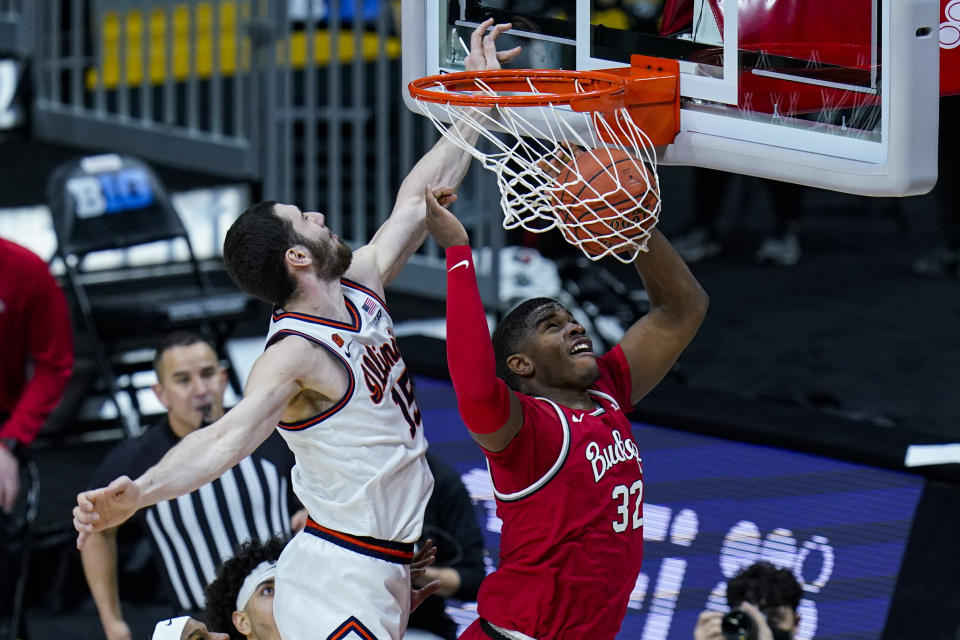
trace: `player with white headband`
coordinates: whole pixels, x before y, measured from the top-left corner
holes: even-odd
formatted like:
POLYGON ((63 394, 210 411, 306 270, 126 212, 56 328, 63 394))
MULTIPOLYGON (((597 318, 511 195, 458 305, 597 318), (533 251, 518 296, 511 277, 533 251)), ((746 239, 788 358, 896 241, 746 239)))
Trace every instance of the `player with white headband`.
MULTIPOLYGON (((278 557, 287 541, 280 538, 271 538, 265 544, 253 539, 239 546, 235 554, 221 565, 215 580, 209 584, 205 592, 206 604, 204 616, 211 628, 225 631, 231 640, 280 640, 273 614, 273 599, 278 557)), ((415 553, 411 565, 411 576, 424 575, 426 567, 435 562, 436 548, 429 539, 423 547, 415 553)))

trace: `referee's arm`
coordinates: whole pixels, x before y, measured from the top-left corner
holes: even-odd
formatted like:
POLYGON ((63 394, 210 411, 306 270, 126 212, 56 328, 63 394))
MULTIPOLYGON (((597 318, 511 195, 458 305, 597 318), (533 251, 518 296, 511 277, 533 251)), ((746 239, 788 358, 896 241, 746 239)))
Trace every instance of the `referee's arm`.
POLYGON ((128 640, 131 636, 130 630, 123 618, 119 593, 117 563, 117 527, 91 534, 81 552, 81 558, 84 574, 97 609, 107 640, 128 640))

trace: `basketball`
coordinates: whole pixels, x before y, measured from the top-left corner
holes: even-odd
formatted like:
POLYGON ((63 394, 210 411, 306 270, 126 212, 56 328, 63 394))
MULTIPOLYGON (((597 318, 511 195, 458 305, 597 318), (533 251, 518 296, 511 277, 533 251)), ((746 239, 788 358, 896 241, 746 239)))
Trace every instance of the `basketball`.
POLYGON ((659 210, 659 190, 655 175, 639 160, 621 149, 600 148, 578 152, 567 167, 557 177, 557 186, 553 193, 560 205, 556 211, 560 229, 568 242, 580 246, 591 256, 599 256, 611 250, 616 252, 621 245, 625 249, 633 240, 642 241, 656 223, 659 210))

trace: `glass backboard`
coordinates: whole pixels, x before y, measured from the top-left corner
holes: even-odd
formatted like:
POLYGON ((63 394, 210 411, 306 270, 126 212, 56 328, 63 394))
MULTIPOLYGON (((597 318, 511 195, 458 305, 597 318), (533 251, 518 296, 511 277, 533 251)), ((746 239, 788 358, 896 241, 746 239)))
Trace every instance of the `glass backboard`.
POLYGON ((462 70, 470 31, 487 17, 514 25, 501 39, 501 49, 521 44, 525 50, 511 67, 593 70, 627 66, 633 53, 679 60, 680 69, 681 115, 680 132, 673 143, 658 149, 659 162, 707 167, 865 195, 911 195, 927 192, 936 181, 939 81, 939 0, 576 0, 403 0, 403 60, 405 81, 428 75, 462 70))

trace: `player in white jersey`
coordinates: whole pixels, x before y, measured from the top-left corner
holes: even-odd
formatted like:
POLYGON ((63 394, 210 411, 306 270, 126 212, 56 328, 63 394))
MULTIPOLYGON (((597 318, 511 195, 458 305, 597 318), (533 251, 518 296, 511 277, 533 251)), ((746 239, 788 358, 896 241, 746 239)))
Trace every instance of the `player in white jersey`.
MULTIPOLYGON (((275 305, 267 346, 249 373, 243 400, 220 420, 187 436, 157 464, 135 480, 122 476, 103 488, 79 494, 73 517, 81 549, 90 533, 118 525, 142 507, 185 494, 210 481, 253 451, 277 427, 297 456, 293 487, 310 514, 307 528, 286 547, 278 566, 273 614, 284 640, 315 638, 402 638, 410 610, 440 586, 437 581, 417 591, 411 588, 409 564, 433 481, 423 455, 426 447, 409 378, 399 354, 384 302, 384 287, 394 279, 425 238, 425 194, 431 185, 452 185, 432 192, 446 206, 469 167, 470 155, 442 137, 416 165, 401 185, 392 214, 369 242, 353 253, 324 223, 324 215, 269 201, 252 206, 230 227, 223 247, 226 270, 242 289, 275 305)), ((470 70, 495 69, 519 53, 519 48, 497 53, 494 40, 511 25, 495 25, 489 19, 474 31, 465 65, 470 70)))

